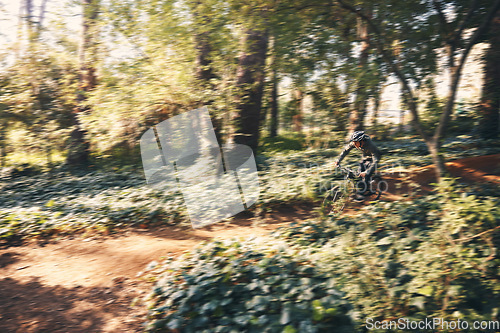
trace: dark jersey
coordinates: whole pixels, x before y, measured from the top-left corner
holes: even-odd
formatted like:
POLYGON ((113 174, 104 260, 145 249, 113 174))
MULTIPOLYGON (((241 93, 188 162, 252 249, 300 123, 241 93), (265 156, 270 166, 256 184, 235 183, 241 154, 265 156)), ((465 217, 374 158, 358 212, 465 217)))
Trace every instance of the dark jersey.
MULTIPOLYGON (((375 145, 370 139, 364 140, 363 146, 356 149, 361 151, 363 155, 363 159, 371 157, 373 161, 370 166, 366 171, 368 176, 372 175, 381 157, 381 153, 375 145)), ((349 153, 351 149, 355 148, 354 142, 349 142, 344 148, 336 161, 339 163, 343 160, 345 156, 349 153)))

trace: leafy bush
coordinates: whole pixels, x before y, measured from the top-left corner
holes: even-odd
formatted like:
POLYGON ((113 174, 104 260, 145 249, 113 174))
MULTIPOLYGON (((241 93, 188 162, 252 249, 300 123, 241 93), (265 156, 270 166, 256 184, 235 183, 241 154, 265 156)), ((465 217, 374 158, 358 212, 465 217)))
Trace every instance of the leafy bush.
POLYGON ((301 246, 317 247, 321 247, 331 239, 340 235, 337 229, 326 227, 325 222, 312 219, 299 223, 295 222, 286 227, 283 227, 274 232, 273 235, 278 238, 290 241, 301 246))
POLYGON ((454 113, 451 118, 448 126, 447 133, 454 136, 466 134, 470 134, 476 130, 481 116, 480 112, 478 112, 479 107, 477 103, 465 102, 459 102, 454 113))
MULTIPOLYGON (((400 137, 390 141, 376 141, 376 144, 382 152, 382 164, 381 169, 397 165, 404 167, 421 166, 432 164, 432 160, 429 154, 428 149, 424 141, 416 137, 400 137)), ((500 153, 500 140, 484 140, 468 135, 460 135, 446 138, 442 145, 442 150, 446 160, 451 160, 468 157, 487 155, 500 153)))
POLYGON ((304 144, 305 140, 303 136, 299 134, 295 133, 291 133, 287 135, 281 135, 274 137, 265 137, 261 139, 260 147, 260 151, 265 154, 276 152, 281 152, 301 150, 304 148, 304 144))
POLYGON ((442 146, 446 153, 447 159, 453 159, 466 157, 496 154, 500 153, 500 140, 496 140, 490 139, 491 140, 486 140, 470 135, 460 135, 458 136, 450 137, 445 140, 442 146))
MULTIPOLYGON (((142 174, 131 172, 122 171, 118 172, 95 172, 76 174, 61 172, 28 177, 3 176, 0 180, 0 241, 4 242, 28 236, 72 232, 89 228, 109 230, 117 227, 147 225, 154 225, 162 223, 175 224, 181 223, 188 225, 183 199, 180 193, 168 193, 148 187, 142 174)), ((309 201, 313 200, 320 191, 325 190, 332 180, 339 181, 341 177, 325 166, 338 152, 334 150, 326 150, 287 154, 276 154, 274 158, 259 157, 260 198, 256 206, 257 210, 268 209, 285 203, 309 201)))
MULTIPOLYGON (((276 234, 295 244, 307 245, 316 252, 310 257, 324 273, 336 278, 338 286, 355 308, 356 319, 361 323, 367 318, 378 320, 404 317, 417 320, 427 317, 436 317, 452 320, 458 318, 466 320, 499 320, 500 288, 498 270, 500 259, 500 200, 496 197, 473 195, 468 188, 458 186, 449 181, 444 181, 434 194, 405 202, 380 203, 365 208, 362 215, 333 218, 329 223, 316 223, 314 237, 290 237, 289 229, 276 234)), ((310 228, 313 222, 309 221, 303 227, 310 228)))
POLYGON ((153 304, 149 313, 148 332, 297 332, 351 332, 353 328, 348 312, 351 306, 343 299, 343 295, 334 288, 334 281, 328 275, 319 273, 305 255, 282 244, 271 246, 261 244, 270 241, 265 239, 260 244, 254 240, 243 243, 235 241, 223 243, 213 242, 197 250, 185 258, 167 261, 159 270, 166 273, 157 283, 153 295, 153 304))
POLYGON ((48 178, 44 176, 12 178, 7 182, 0 183, 2 194, 0 198, 0 243, 6 243, 28 236, 40 236, 73 232, 91 228, 97 230, 108 231, 114 228, 127 226, 152 225, 169 223, 174 224, 183 220, 184 214, 182 196, 178 193, 168 194, 149 188, 142 177, 133 173, 115 173, 94 172, 81 175, 59 173, 57 178, 48 178))

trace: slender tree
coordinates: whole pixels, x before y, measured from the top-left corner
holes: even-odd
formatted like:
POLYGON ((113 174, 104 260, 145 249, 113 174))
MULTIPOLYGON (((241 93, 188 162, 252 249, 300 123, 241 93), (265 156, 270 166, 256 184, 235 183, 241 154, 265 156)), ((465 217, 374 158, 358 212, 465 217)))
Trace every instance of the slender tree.
POLYGON ((269 137, 276 137, 278 134, 278 111, 279 113, 278 88, 279 81, 278 72, 278 65, 276 50, 276 38, 273 34, 269 39, 269 79, 271 87, 269 97, 269 107, 270 111, 269 118, 269 137))
POLYGON ((479 133, 482 138, 487 139, 497 138, 499 130, 500 93, 500 10, 492 22, 488 37, 489 45, 484 58, 484 74, 482 94, 481 100, 479 108, 481 115, 479 127, 479 133))
POLYGON ((82 0, 83 13, 82 20, 82 28, 81 39, 79 49, 79 90, 76 97, 77 105, 72 115, 73 130, 70 135, 66 163, 71 166, 80 166, 88 164, 89 154, 89 142, 85 136, 86 132, 81 123, 79 117, 82 113, 89 112, 89 108, 86 104, 87 97, 87 93, 94 89, 97 83, 96 69, 97 53, 96 47, 97 43, 97 31, 99 7, 99 0, 82 0))
POLYGON ((244 144, 250 146, 255 152, 258 145, 261 117, 262 100, 265 72, 265 67, 268 42, 268 30, 264 27, 248 27, 243 30, 241 41, 241 50, 238 61, 236 85, 238 95, 236 99, 236 110, 233 119, 234 132, 232 138, 234 143, 244 144))
MULTIPOLYGON (((368 60, 370 48, 369 34, 368 29, 368 24, 360 18, 358 16, 357 33, 360 43, 360 53, 358 61, 358 73, 356 83, 355 100, 353 104, 353 108, 350 113, 349 118, 349 122, 347 136, 349 138, 354 131, 363 130, 367 104, 370 80, 367 73, 369 65, 368 60)), ((366 15, 370 16, 370 12, 366 15)))
MULTIPOLYGON (((212 105, 214 101, 214 93, 218 86, 214 82, 216 75, 212 59, 213 53, 213 37, 211 36, 214 32, 213 21, 215 14, 209 3, 204 3, 198 0, 189 3, 194 19, 193 30, 194 48, 196 53, 195 58, 195 77, 200 90, 205 93, 200 95, 200 100, 197 104, 204 105, 212 105)), ((222 120, 213 107, 209 107, 209 111, 216 136, 220 144, 222 140, 222 120)))
POLYGON ((270 118, 269 137, 276 137, 278 134, 278 127, 279 123, 278 116, 279 109, 278 98, 278 83, 279 81, 276 68, 271 68, 271 82, 272 88, 271 86, 270 107, 270 118))
POLYGON ((438 0, 431 0, 409 9, 403 2, 400 7, 383 3, 378 4, 378 17, 374 20, 362 7, 354 5, 346 0, 335 0, 341 7, 354 13, 367 23, 373 34, 377 51, 391 71, 401 82, 405 101, 412 115, 412 125, 424 140, 429 150, 435 166, 438 180, 446 173, 444 158, 441 153, 441 143, 450 120, 463 67, 472 47, 477 43, 500 7, 500 0, 479 2, 458 1, 451 4, 455 15, 446 14, 445 4, 438 0), (425 131, 420 121, 414 83, 418 86, 437 66, 438 60, 435 54, 437 42, 446 49, 447 68, 450 81, 445 106, 435 131, 432 135, 425 131), (416 16, 421 18, 415 21, 416 16), (425 71, 426 66, 430 72, 425 71))

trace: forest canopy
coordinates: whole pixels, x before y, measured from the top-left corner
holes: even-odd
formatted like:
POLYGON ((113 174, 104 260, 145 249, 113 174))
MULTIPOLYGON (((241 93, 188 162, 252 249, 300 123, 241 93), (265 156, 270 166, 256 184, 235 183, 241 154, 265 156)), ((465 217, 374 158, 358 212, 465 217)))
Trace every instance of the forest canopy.
POLYGON ((43 165, 50 168, 59 163, 79 167, 98 164, 137 164, 139 160, 138 143, 141 135, 150 127, 174 115, 203 106, 208 106, 218 140, 222 143, 228 141, 249 145, 255 151, 261 151, 272 142, 294 138, 300 146, 337 146, 340 139, 356 130, 369 129, 376 137, 384 138, 395 128, 382 113, 388 87, 395 84, 400 87, 389 97, 396 101, 398 127, 419 136, 426 144, 439 175, 445 172, 441 146, 444 138, 456 129, 485 138, 498 137, 499 80, 498 59, 499 0, 455 1, 427 0, 408 4, 396 1, 315 0, 311 1, 171 0, 160 1, 44 0, 22 0, 18 9, 3 5, 3 13, 16 23, 1 54, 3 60, 0 75, 0 157, 2 166, 43 165), (481 94, 456 101, 464 68, 471 63, 483 72, 481 94), (481 44, 483 59, 467 61, 473 48, 481 44), (467 122, 455 125, 457 117, 467 122))

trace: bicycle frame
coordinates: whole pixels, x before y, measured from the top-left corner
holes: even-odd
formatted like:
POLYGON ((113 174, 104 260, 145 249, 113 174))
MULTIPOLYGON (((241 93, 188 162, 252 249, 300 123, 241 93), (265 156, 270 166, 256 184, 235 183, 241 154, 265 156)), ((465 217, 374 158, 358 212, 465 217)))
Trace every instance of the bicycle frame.
POLYGON ((355 181, 358 180, 355 185, 358 193, 361 194, 366 193, 364 192, 369 191, 369 195, 373 194, 377 192, 386 192, 388 187, 386 182, 384 180, 384 190, 378 187, 375 189, 372 187, 374 178, 378 178, 381 179, 380 175, 374 175, 369 178, 371 178, 369 183, 366 182, 364 178, 360 177, 360 173, 349 168, 345 167, 339 166, 340 171, 344 174, 344 181, 351 180, 355 181), (361 184, 364 186, 359 186, 361 184))

